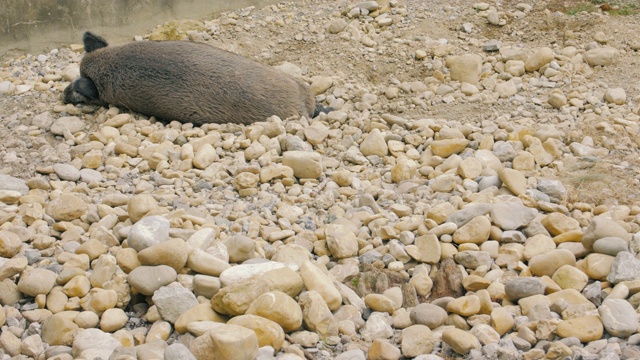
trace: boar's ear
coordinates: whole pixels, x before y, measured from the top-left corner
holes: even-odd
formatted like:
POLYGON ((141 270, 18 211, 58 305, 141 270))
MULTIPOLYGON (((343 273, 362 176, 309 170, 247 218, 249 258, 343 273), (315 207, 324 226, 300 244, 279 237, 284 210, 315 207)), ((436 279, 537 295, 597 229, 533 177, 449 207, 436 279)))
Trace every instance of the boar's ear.
POLYGON ((93 100, 95 99, 99 99, 99 93, 97 88, 91 79, 84 77, 80 77, 73 83, 74 91, 78 93, 83 95, 89 99, 93 100))
POLYGON ((85 32, 83 36, 83 40, 85 51, 89 53, 95 50, 108 46, 108 42, 101 37, 94 34, 90 32, 85 32))

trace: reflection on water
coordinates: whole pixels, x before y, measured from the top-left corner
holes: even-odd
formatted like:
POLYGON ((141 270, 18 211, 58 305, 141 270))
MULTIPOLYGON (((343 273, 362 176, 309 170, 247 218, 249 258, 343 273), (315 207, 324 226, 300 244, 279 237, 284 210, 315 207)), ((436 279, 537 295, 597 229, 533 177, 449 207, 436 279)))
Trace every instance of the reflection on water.
POLYGON ((132 40, 133 35, 147 33, 156 26, 170 20, 181 19, 209 19, 224 11, 252 6, 258 8, 277 3, 279 0, 111 0, 107 1, 77 0, 39 1, 23 0, 0 0, 0 57, 17 55, 23 53, 37 54, 71 43, 80 43, 83 31, 89 30, 104 35, 113 45, 132 40))

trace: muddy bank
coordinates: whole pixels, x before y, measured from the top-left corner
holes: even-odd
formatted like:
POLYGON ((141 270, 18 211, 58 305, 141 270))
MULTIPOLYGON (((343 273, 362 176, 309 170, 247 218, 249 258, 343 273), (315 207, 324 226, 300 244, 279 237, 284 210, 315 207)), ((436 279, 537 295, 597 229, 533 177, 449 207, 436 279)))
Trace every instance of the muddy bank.
POLYGON ((117 44, 130 39, 133 35, 146 32, 158 24, 174 19, 202 19, 211 18, 223 11, 252 6, 259 8, 278 2, 274 0, 240 0, 231 2, 219 0, 214 1, 202 0, 173 0, 155 1, 133 0, 119 0, 104 2, 88 2, 80 0, 64 0, 53 2, 36 2, 25 0, 7 1, 2 5, 3 10, 0 14, 0 58, 18 55, 22 53, 40 53, 70 43, 78 42, 83 32, 89 29, 99 33, 108 33, 112 43, 117 44))

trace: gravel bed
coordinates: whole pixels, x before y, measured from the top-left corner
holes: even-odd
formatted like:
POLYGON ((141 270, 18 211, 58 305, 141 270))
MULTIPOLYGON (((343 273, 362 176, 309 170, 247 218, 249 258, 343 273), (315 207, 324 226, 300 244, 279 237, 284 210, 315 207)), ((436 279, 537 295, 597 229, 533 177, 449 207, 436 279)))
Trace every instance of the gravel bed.
POLYGON ((339 359, 640 359, 640 224, 639 119, 638 15, 613 16, 604 11, 566 15, 541 2, 473 3, 462 1, 304 1, 227 12, 214 20, 168 22, 136 41, 176 39, 205 42, 259 60, 307 82, 320 104, 336 109, 313 119, 272 117, 251 125, 163 123, 125 109, 64 105, 59 95, 78 74, 83 47, 75 44, 42 54, 7 59, 0 68, 0 282, 0 359, 339 359))

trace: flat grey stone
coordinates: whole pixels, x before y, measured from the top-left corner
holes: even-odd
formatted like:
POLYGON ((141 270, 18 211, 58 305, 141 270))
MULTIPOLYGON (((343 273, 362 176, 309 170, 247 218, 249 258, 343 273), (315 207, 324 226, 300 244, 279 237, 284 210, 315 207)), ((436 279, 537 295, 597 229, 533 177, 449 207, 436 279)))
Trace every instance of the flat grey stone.
POLYGON ((24 180, 7 175, 0 174, 0 190, 4 190, 15 191, 20 192, 21 195, 25 195, 29 192, 29 188, 24 180))
POLYGON ((490 212, 492 207, 490 204, 482 203, 477 203, 464 207, 464 208, 453 213, 447 218, 446 222, 452 222, 456 224, 458 228, 462 226, 468 222, 472 219, 478 216, 485 215, 490 212))
POLYGON ((635 280, 640 278, 640 260, 636 258, 629 252, 625 251, 618 253, 611 266, 611 271, 606 280, 616 284, 622 281, 626 281, 635 280))

